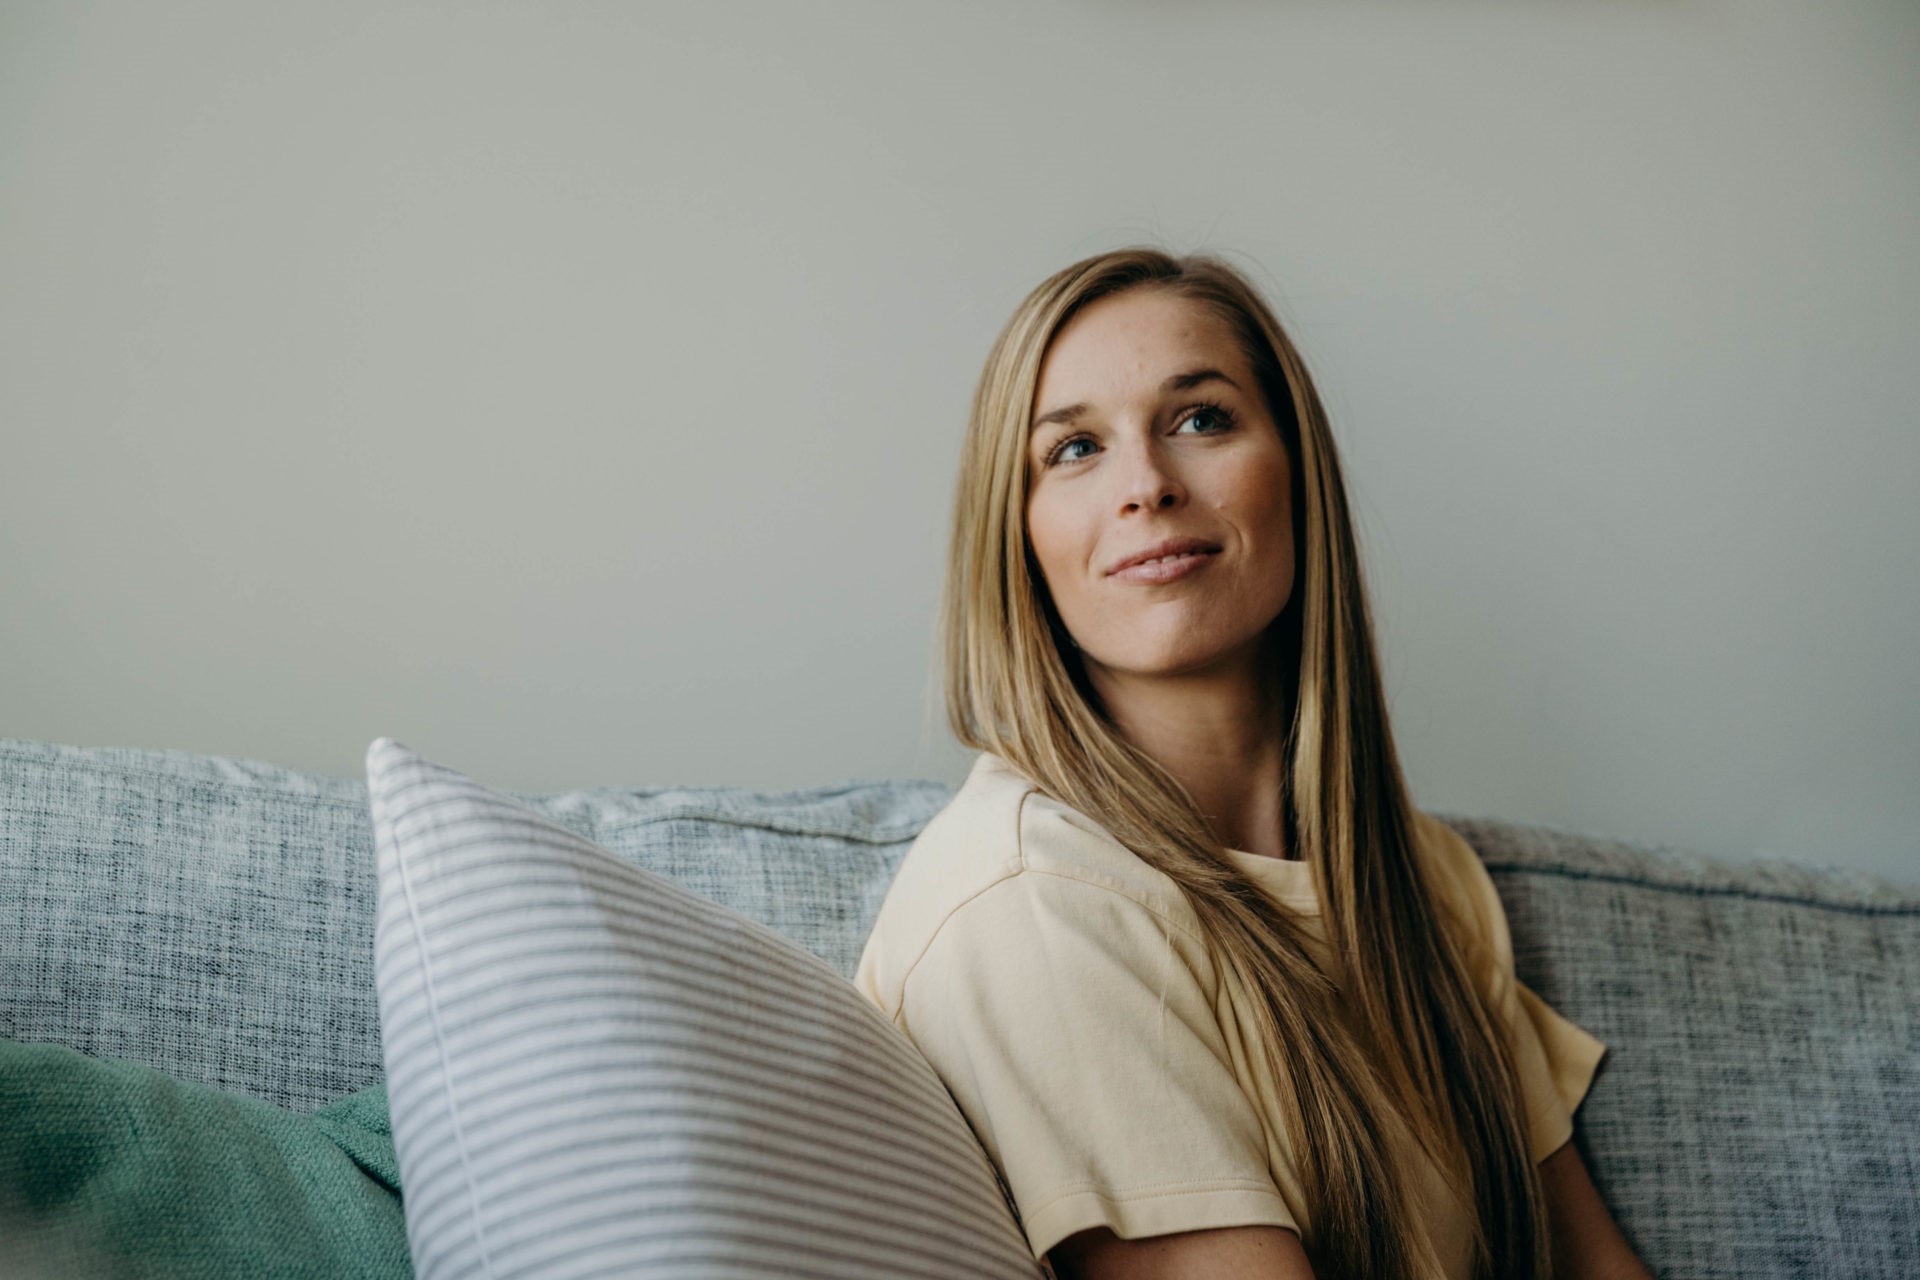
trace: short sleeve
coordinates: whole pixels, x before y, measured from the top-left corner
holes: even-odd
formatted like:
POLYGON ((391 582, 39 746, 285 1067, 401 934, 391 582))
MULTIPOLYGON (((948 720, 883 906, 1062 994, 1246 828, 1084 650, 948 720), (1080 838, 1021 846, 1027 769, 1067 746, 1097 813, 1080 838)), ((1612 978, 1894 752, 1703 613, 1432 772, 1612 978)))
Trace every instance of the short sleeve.
POLYGON ((1442 890, 1471 914, 1484 980, 1507 1030, 1527 1111, 1526 1123, 1531 1160, 1537 1164, 1565 1144, 1573 1135, 1573 1116, 1589 1089, 1607 1046, 1558 1012, 1518 979, 1505 908, 1488 871, 1473 847, 1447 825, 1423 813, 1420 820, 1423 833, 1429 839, 1448 880, 1442 890))
POLYGON ((1035 1258, 1078 1231, 1103 1224, 1126 1239, 1199 1229, 1264 1224, 1298 1229, 1269 1172, 1263 1126, 1237 1080, 1214 1007, 1211 965, 1195 935, 1116 889, 1048 872, 1025 871, 998 882, 951 913, 906 978, 900 1023, 940 1075, 1009 1187, 1035 1258))
POLYGON ((1572 1139, 1573 1116, 1588 1091, 1606 1045, 1558 1013, 1508 971, 1510 981, 1503 1004, 1528 1115, 1529 1148, 1532 1161, 1537 1164, 1572 1139))

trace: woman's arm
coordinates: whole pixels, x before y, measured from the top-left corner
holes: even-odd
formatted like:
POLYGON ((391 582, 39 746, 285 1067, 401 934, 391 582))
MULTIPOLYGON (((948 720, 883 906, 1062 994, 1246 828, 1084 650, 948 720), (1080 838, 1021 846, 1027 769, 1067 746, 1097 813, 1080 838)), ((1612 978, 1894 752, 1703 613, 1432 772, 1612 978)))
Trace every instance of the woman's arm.
POLYGON ((1590 1178, 1571 1139, 1539 1163, 1540 1172, 1547 1201, 1552 1234, 1554 1269, 1557 1280, 1654 1280, 1652 1274, 1632 1251, 1590 1178))
POLYGON ((1121 1239, 1106 1226, 1092 1228, 1067 1237, 1046 1255, 1059 1280, 1214 1280, 1218 1277, 1252 1280, 1313 1280, 1314 1275, 1297 1235, 1285 1227, 1262 1225, 1189 1231, 1134 1239, 1121 1239))

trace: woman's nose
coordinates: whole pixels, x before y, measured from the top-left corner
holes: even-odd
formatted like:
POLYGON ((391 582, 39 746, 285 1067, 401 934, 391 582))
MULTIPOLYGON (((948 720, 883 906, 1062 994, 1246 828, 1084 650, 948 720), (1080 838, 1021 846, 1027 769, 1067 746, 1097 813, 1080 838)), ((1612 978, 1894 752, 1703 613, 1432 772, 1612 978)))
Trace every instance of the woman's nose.
POLYGON ((1174 472, 1149 446, 1132 449, 1123 466, 1121 501, 1123 509, 1156 509, 1179 502, 1184 493, 1184 489, 1174 472))

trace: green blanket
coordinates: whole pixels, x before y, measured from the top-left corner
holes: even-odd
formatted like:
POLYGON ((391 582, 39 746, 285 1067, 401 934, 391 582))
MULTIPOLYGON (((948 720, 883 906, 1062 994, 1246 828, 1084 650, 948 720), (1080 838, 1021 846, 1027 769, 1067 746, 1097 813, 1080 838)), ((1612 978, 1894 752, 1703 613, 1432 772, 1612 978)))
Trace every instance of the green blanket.
POLYGON ((374 1084, 311 1114, 301 1114, 118 1059, 96 1059, 58 1045, 0 1041, 0 1270, 11 1280, 66 1280, 70 1277, 268 1280, 412 1277, 384 1083, 374 1084))

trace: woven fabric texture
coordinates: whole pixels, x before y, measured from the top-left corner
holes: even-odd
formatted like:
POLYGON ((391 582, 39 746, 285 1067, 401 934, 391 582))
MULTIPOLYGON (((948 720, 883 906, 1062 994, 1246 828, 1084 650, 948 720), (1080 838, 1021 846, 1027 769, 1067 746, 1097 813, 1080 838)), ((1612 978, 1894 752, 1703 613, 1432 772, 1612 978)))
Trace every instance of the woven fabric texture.
MULTIPOLYGON (((1688 853, 1476 817, 1442 815, 1486 861, 1508 913, 1519 979, 1610 1048, 1577 1118, 1576 1140, 1598 1187, 1641 1254, 1661 1277, 1913 1276, 1920 1265, 1920 888, 1803 862, 1724 863, 1688 853)), ((319 1107, 381 1076, 372 965, 375 877, 365 784, 257 763, 165 751, 76 747, 0 738, 0 1037, 57 1042, 297 1107, 319 1107)), ((600 789, 514 798, 621 857, 776 928, 850 976, 895 865, 952 791, 933 781, 881 780, 782 793, 733 788, 600 789)))
POLYGON ((1598 1188, 1638 1251, 1660 1277, 1883 1277, 1920 1275, 1920 890, 1836 869, 1786 863, 1729 864, 1691 854, 1453 816, 1446 819, 1480 852, 1507 908, 1518 972, 1539 994, 1611 1047, 1576 1118, 1575 1140, 1598 1188))
MULTIPOLYGON (((366 783, 261 763, 150 749, 94 748, 0 738, 0 1038, 60 1043, 97 1056, 118 1057, 296 1109, 317 1108, 381 1078, 381 1058, 372 962, 376 879, 366 783)), ((894 868, 923 823, 946 802, 951 789, 935 782, 885 781, 782 791, 723 788, 584 789, 549 795, 502 793, 617 855, 782 932, 850 978, 894 868)))

